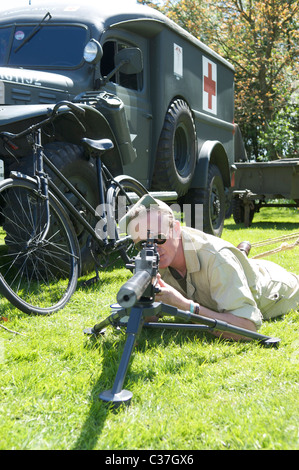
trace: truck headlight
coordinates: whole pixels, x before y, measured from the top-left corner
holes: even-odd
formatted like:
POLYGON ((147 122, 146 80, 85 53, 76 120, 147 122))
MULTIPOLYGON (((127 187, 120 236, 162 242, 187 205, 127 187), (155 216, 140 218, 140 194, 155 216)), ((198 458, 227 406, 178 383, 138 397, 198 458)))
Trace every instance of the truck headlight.
POLYGON ((1 80, 0 83, 0 104, 3 105, 5 104, 5 89, 4 84, 1 80))
POLYGON ((103 55, 103 52, 102 47, 99 43, 99 42, 94 39, 91 39, 87 44, 84 49, 84 58, 86 62, 91 63, 95 63, 99 62, 103 55))

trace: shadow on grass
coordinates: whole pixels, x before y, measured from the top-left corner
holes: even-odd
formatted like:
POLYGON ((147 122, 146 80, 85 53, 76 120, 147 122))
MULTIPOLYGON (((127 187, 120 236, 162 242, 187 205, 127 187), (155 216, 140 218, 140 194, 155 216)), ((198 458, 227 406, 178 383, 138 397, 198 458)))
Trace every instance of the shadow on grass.
POLYGON ((115 342, 109 341, 101 342, 101 337, 89 336, 85 346, 88 350, 95 349, 99 350, 99 362, 103 356, 102 368, 102 372, 94 385, 90 393, 90 406, 85 421, 82 426, 80 434, 73 446, 71 450, 91 450, 95 449, 108 415, 112 409, 112 407, 102 402, 99 397, 100 394, 111 376, 111 364, 115 362, 117 353, 117 349, 115 347, 115 342))
MULTIPOLYGON (((115 378, 117 373, 127 337, 125 333, 125 329, 122 329, 118 340, 114 338, 106 338, 101 343, 101 336, 95 337, 91 335, 86 343, 86 349, 99 349, 99 355, 103 358, 102 367, 102 372, 93 387, 90 393, 90 400, 91 404, 85 421, 82 426, 80 435, 71 450, 92 450, 96 448, 100 436, 104 427, 107 417, 112 413, 117 413, 122 412, 127 405, 123 404, 118 407, 114 408, 112 404, 103 402, 98 396, 105 390, 109 390, 113 387, 115 378)), ((130 367, 134 359, 134 353, 137 349, 141 352, 149 351, 161 346, 166 347, 174 341, 181 343, 185 341, 191 341, 196 338, 200 338, 208 342, 218 341, 220 340, 203 332, 186 331, 155 329, 151 329, 143 328, 138 337, 135 347, 131 356, 129 366, 125 376, 124 387, 126 389, 126 383, 136 383, 140 380, 151 379, 155 378, 155 373, 148 370, 135 371, 131 371, 130 367)), ((206 362, 206 358, 202 357, 202 362, 206 362)))
MULTIPOLYGON (((299 221, 291 223, 292 222, 286 222, 266 221, 258 221, 256 222, 252 222, 251 226, 248 228, 253 229, 259 229, 268 230, 272 229, 273 230, 296 231, 299 229, 299 221)), ((231 222, 233 223, 226 223, 225 228, 229 230, 234 230, 245 229, 246 227, 242 224, 238 224, 231 222)))
MULTIPOLYGON (((292 209, 284 207, 262 207, 259 211, 255 213, 254 218, 249 228, 257 229, 278 230, 298 230, 299 226, 299 209, 292 209)), ((225 228, 231 230, 246 229, 244 223, 235 224, 234 220, 232 215, 229 219, 226 219, 225 228)))
MULTIPOLYGON (((92 336, 88 337, 85 348, 90 349, 97 349, 99 352, 99 360, 102 360, 102 370, 90 393, 90 407, 87 413, 86 419, 82 426, 80 435, 71 450, 92 450, 96 448, 100 436, 103 430, 107 418, 113 413, 118 413, 123 411, 127 405, 123 404, 116 408, 110 403, 106 403, 101 400, 99 396, 103 391, 112 389, 117 374, 127 338, 125 332, 125 328, 122 328, 117 339, 114 334, 101 342, 101 336, 96 337, 92 336)), ((207 345, 221 342, 228 343, 233 346, 235 343, 234 352, 236 355, 236 349, 241 353, 251 345, 248 342, 240 343, 233 342, 215 337, 206 330, 182 330, 175 327, 172 329, 164 329, 162 324, 160 329, 154 329, 143 327, 137 338, 136 344, 131 356, 128 368, 125 374, 124 387, 126 390, 129 384, 136 384, 140 382, 155 380, 156 375, 156 371, 146 367, 139 370, 132 370, 131 368, 136 350, 141 353, 146 352, 150 352, 162 347, 166 349, 174 343, 181 345, 199 340, 207 345)), ((204 354, 197 358, 198 365, 209 362, 215 362, 214 356, 208 357, 204 354)), ((174 371, 183 366, 181 360, 178 364, 172 364, 174 371)), ((165 317, 164 321, 169 322, 165 317)), ((228 350, 225 354, 230 354, 228 350)))

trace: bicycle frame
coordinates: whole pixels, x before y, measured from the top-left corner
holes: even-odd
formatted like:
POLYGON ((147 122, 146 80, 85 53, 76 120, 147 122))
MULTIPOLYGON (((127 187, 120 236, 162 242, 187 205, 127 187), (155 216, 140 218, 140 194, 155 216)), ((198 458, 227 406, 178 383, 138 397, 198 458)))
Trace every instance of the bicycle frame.
POLYGON ((26 137, 33 151, 33 170, 29 174, 19 171, 11 171, 10 177, 1 182, 1 196, 4 202, 0 212, 3 219, 3 226, 8 235, 3 262, 0 266, 0 292, 15 306, 26 313, 49 314, 64 307, 75 290, 80 273, 81 255, 85 256, 85 248, 89 249, 94 262, 96 277, 86 282, 98 280, 98 268, 109 265, 109 255, 116 251, 126 265, 131 262, 128 247, 133 243, 130 236, 121 237, 118 232, 114 201, 115 197, 122 195, 125 197, 125 206, 132 205, 132 199, 127 190, 140 197, 147 191, 139 182, 125 175, 121 175, 114 178, 101 160, 104 153, 114 146, 110 139, 95 140, 85 137, 80 142, 95 159, 97 177, 96 200, 94 208, 85 197, 62 173, 52 162, 42 144, 43 128, 54 120, 60 107, 68 107, 73 115, 81 122, 77 116, 84 116, 85 110, 77 105, 64 101, 56 104, 51 112, 41 121, 16 134, 5 131, 0 133, 0 137, 7 152, 13 156, 18 147, 14 144, 14 140, 26 137), (83 237, 84 245, 80 246, 76 229, 78 224, 87 234, 83 237), (56 287, 52 289, 53 281, 56 287), (103 256, 104 263, 100 264, 103 256))
MULTIPOLYGON (((33 131, 31 135, 32 135, 34 156, 34 175, 37 180, 39 193, 44 197, 44 201, 46 209, 46 222, 45 227, 42 234, 39 238, 38 242, 41 242, 45 240, 49 230, 50 224, 50 210, 49 205, 48 182, 48 175, 44 172, 43 161, 43 148, 41 142, 41 130, 40 128, 33 131)), ((27 243, 28 248, 35 240, 35 234, 33 231, 31 239, 27 243)))
MULTIPOLYGON (((55 196, 66 206, 69 211, 85 228, 90 234, 100 242, 100 240, 96 237, 94 228, 90 225, 86 219, 79 213, 73 205, 51 179, 49 179, 49 187, 55 196)), ((89 203, 81 194, 64 176, 52 163, 44 153, 43 158, 46 164, 60 180, 76 197, 83 204, 85 209, 91 214, 97 217, 100 221, 100 217, 97 216, 95 208, 90 205, 89 203)), ((100 201, 100 203, 104 204, 104 201, 100 201)))
MULTIPOLYGON (((85 115, 85 110, 74 103, 63 101, 55 105, 50 115, 40 122, 31 126, 17 134, 2 131, 1 135, 9 152, 9 148, 14 150, 12 142, 14 139, 26 136, 33 149, 34 161, 33 177, 37 183, 40 196, 44 198, 46 206, 46 218, 45 227, 41 227, 39 239, 46 239, 50 225, 49 200, 49 193, 59 201, 73 219, 81 225, 94 242, 94 246, 99 254, 108 255, 117 250, 126 264, 132 262, 126 250, 132 242, 131 236, 119 237, 117 225, 115 218, 113 195, 114 191, 120 195, 124 196, 126 201, 125 206, 133 204, 122 184, 122 180, 115 179, 101 160, 102 154, 113 147, 112 141, 105 139, 95 140, 86 138, 82 139, 82 145, 86 146, 88 152, 95 155, 97 177, 98 199, 98 207, 93 207, 85 198, 51 161, 47 156, 42 145, 42 131, 43 127, 53 121, 61 107, 68 107, 70 112, 85 130, 80 118, 85 115), (73 204, 52 179, 44 171, 48 168, 55 176, 79 202, 84 212, 84 215, 73 204), (89 221, 87 215, 92 216, 94 223, 89 221)), ((27 179, 27 175, 20 172, 11 172, 11 178, 16 179, 27 179)), ((140 192, 148 192, 143 187, 140 192)), ((65 108, 60 112, 65 113, 65 108)))
MULTIPOLYGON (((117 182, 110 173, 99 157, 96 160, 98 180, 99 200, 99 204, 102 209, 102 214, 99 214, 73 185, 57 168, 45 154, 41 141, 41 128, 32 131, 32 144, 34 152, 34 173, 33 175, 37 180, 40 193, 44 197, 46 206, 47 224, 44 230, 42 240, 47 236, 50 224, 49 204, 48 193, 49 189, 68 210, 76 220, 80 222, 100 247, 107 252, 112 251, 122 245, 131 240, 130 235, 119 239, 117 235, 117 229, 115 221, 110 212, 108 217, 106 203, 104 193, 104 184, 108 187, 112 181, 123 191, 122 187, 117 182), (113 223, 114 238, 108 239, 107 230, 102 233, 103 237, 99 238, 96 233, 95 229, 80 213, 57 186, 48 176, 44 169, 44 163, 81 203, 87 211, 99 221, 104 221, 105 225, 113 223)), ((26 176, 18 172, 12 172, 11 176, 14 178, 23 178, 26 176)), ((126 256, 126 262, 131 260, 126 256)), ((112 234, 112 228, 108 232, 112 234)))
MULTIPOLYGON (((43 152, 43 159, 45 163, 53 172, 57 177, 75 196, 82 204, 87 211, 92 215, 95 216, 98 221, 102 220, 106 223, 111 223, 109 216, 107 222, 107 209, 104 194, 104 182, 107 186, 113 181, 122 189, 120 185, 115 181, 105 165, 102 164, 98 157, 96 162, 97 166, 98 179, 99 195, 99 201, 100 205, 103 209, 103 214, 99 215, 94 207, 92 207, 89 203, 73 185, 64 176, 53 164, 43 152)), ((49 183, 49 188, 58 199, 66 206, 69 211, 84 227, 88 232, 99 244, 103 248, 109 248, 113 249, 119 245, 131 239, 130 236, 118 239, 116 233, 116 223, 115 226, 115 237, 108 240, 107 231, 104 233, 104 237, 101 239, 96 235, 95 228, 90 225, 88 221, 84 218, 50 178, 49 183)))

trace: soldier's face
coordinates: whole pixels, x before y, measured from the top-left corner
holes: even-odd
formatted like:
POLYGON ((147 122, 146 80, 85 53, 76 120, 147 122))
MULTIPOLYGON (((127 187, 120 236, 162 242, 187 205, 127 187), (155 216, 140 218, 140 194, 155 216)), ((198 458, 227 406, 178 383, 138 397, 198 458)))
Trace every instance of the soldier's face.
POLYGON ((153 210, 152 212, 142 213, 128 224, 128 234, 132 236, 133 241, 138 244, 143 241, 147 241, 148 231, 150 231, 150 238, 159 240, 167 239, 163 244, 157 244, 157 250, 160 256, 159 268, 163 269, 171 265, 176 254, 180 236, 179 229, 180 225, 178 221, 173 221, 172 226, 171 226, 168 215, 160 214, 153 210))

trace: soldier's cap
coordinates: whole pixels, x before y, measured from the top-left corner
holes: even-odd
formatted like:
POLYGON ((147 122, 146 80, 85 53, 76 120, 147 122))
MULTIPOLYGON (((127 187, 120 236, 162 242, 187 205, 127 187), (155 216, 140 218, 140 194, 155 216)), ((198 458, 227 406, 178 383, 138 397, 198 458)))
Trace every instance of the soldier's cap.
POLYGON ((139 208, 151 209, 158 210, 160 209, 164 212, 166 212, 173 217, 173 213, 170 207, 164 202, 154 198, 149 194, 145 194, 147 195, 142 196, 136 204, 132 206, 126 214, 119 222, 119 226, 122 233, 127 232, 127 229, 130 222, 132 220, 136 217, 136 211, 139 208))

